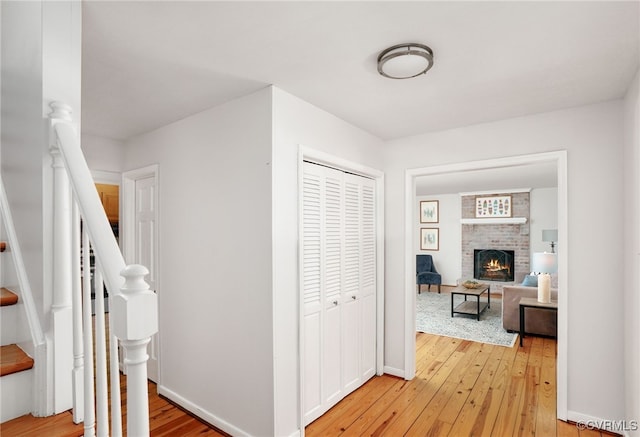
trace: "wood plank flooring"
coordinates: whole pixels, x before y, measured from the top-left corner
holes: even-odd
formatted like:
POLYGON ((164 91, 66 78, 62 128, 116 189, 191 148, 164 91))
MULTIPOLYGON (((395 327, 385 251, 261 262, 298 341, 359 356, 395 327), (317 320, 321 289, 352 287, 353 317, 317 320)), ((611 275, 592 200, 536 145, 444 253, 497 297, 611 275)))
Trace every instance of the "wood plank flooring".
POLYGON ((469 436, 540 436, 574 436, 579 437, 609 435, 613 434, 589 430, 579 431, 574 424, 566 423, 556 419, 556 370, 557 348, 556 340, 537 337, 526 337, 522 348, 516 346, 509 348, 426 334, 418 333, 416 377, 410 381, 386 375, 372 378, 359 390, 351 394, 306 428, 306 436, 446 436, 450 437, 469 436))
MULTIPOLYGON (((590 430, 578 431, 576 425, 556 420, 556 340, 536 337, 526 337, 522 348, 516 346, 509 348, 426 334, 417 333, 417 376, 410 381, 386 375, 372 378, 360 389, 351 394, 306 428, 306 436, 449 436, 490 436, 494 437, 527 436, 589 437, 612 434, 590 430)), ((157 395, 155 384, 149 383, 151 436, 225 436, 157 395)), ((25 416, 0 425, 1 437, 18 436, 34 436, 73 437, 82 435, 82 425, 73 425, 69 411, 50 418, 36 418, 25 416)))
MULTIPOLYGON (((190 437, 198 436, 223 437, 227 435, 190 415, 157 394, 156 384, 149 382, 149 397, 150 435, 159 437, 180 436, 190 437)), ((5 437, 25 437, 29 436, 40 437, 78 437, 84 434, 83 424, 73 425, 71 410, 51 417, 43 418, 38 418, 28 415, 0 424, 0 436, 5 437)), ((123 390, 122 398, 123 408, 123 427, 126 434, 126 392, 124 392, 124 385, 125 377, 121 375, 121 386, 123 390)))

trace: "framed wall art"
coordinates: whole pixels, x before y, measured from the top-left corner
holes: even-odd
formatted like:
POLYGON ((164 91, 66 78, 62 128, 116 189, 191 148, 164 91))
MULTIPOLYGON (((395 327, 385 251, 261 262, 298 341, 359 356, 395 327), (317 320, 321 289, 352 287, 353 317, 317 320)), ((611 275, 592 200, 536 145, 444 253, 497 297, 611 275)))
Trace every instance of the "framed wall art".
POLYGON ((503 196, 476 197, 475 202, 475 218, 489 218, 512 217, 512 197, 508 194, 503 196))
POLYGON ((427 201, 420 201, 420 223, 439 223, 439 200, 429 200, 427 201))
POLYGON ((420 249, 424 250, 439 251, 439 228, 421 228, 420 233, 420 249))

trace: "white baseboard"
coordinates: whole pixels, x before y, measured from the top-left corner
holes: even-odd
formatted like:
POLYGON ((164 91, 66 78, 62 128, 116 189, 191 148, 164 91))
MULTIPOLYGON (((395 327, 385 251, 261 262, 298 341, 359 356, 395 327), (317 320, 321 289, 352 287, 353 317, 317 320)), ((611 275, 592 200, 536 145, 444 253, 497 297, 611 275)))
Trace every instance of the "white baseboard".
POLYGON ((236 436, 250 436, 250 434, 243 430, 223 420, 199 406, 161 385, 157 385, 158 394, 164 396, 210 424, 231 435, 236 436))
POLYGON ((384 366, 383 370, 385 374, 387 374, 398 377, 403 378, 405 374, 404 369, 399 369, 388 366, 384 366))
MULTIPOLYGON (((578 429, 586 429, 584 428, 606 431, 621 434, 626 437, 630 436, 630 429, 614 429, 622 426, 626 423, 622 420, 618 420, 604 419, 573 411, 567 411, 567 419, 572 422, 575 422, 578 429)), ((626 426, 631 426, 631 423, 627 423, 626 426)), ((639 423, 635 423, 636 428, 639 423)))

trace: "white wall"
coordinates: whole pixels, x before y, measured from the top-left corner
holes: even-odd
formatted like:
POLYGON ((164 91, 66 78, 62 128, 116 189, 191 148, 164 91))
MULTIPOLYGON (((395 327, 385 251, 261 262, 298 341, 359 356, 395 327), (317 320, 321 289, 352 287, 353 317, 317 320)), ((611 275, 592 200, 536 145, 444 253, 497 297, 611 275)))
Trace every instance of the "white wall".
MULTIPOLYGON (((531 254, 538 252, 551 252, 550 243, 542 242, 542 230, 558 228, 558 208, 557 203, 558 201, 557 188, 540 188, 536 189, 532 189, 530 193, 530 244, 531 254)), ((559 249, 556 241, 556 252, 559 249)))
POLYGON ((382 141, 326 112, 303 101, 277 88, 273 88, 274 116, 273 177, 273 251, 274 267, 273 276, 274 306, 273 310, 275 343, 274 348, 276 422, 274 436, 290 436, 299 428, 298 345, 298 275, 298 229, 297 225, 298 211, 298 146, 303 145, 373 168, 382 168, 381 151, 382 141))
POLYGON ((37 2, 2 2, 2 26, 1 74, 2 78, 2 139, 2 175, 12 212, 17 234, 20 241, 28 276, 34 291, 34 298, 41 317, 45 315, 43 267, 43 230, 44 224, 43 195, 43 163, 47 153, 44 121, 42 117, 42 34, 42 5, 37 2))
POLYGON ((421 223, 418 216, 415 221, 416 225, 414 231, 414 252, 417 254, 431 254, 433 258, 436 268, 441 275, 443 285, 456 285, 461 276, 461 201, 459 194, 440 194, 442 195, 416 196, 416 211, 418 211, 420 201, 427 200, 439 200, 439 223, 421 223), (439 251, 428 251, 420 250, 420 228, 439 228, 439 251))
POLYGON ((569 253, 568 290, 568 374, 568 410, 588 416, 619 420, 624 414, 623 363, 620 358, 623 353, 623 280, 622 276, 623 254, 622 233, 608 232, 606 238, 594 238, 594 227, 609 230, 622 229, 622 214, 606 213, 594 218, 594 199, 606 199, 605 211, 623 211, 622 148, 622 101, 612 101, 588 106, 460 128, 386 142, 385 168, 387 185, 386 200, 386 263, 385 362, 390 366, 404 369, 404 207, 405 169, 558 150, 568 150, 568 229, 569 253), (599 258, 599 269, 608 275, 593 275, 594 251, 608 256, 599 258), (607 304, 602 306, 605 289, 607 304))
POLYGON ((381 140, 279 89, 272 87, 127 141, 125 152, 125 168, 129 170, 154 163, 159 163, 160 257, 160 391, 218 426, 227 424, 231 432, 255 435, 291 435, 299 431, 298 340, 298 173, 298 148, 301 144, 373 168, 381 168, 381 140))
MULTIPOLYGON (((626 410, 625 415, 627 422, 635 420, 636 424, 640 424, 640 324, 638 314, 640 314, 640 250, 640 108, 640 69, 636 74, 631 86, 626 95, 624 102, 624 129, 625 133, 623 154, 624 158, 624 205, 623 214, 625 218, 624 225, 624 279, 623 284, 624 294, 625 320, 624 335, 625 353, 624 357, 625 369, 624 377, 625 383, 625 400, 626 410)), ((640 430, 636 429, 629 435, 640 436, 640 430)))
MULTIPOLYGON (((34 393, 40 394, 34 402, 34 411, 41 415, 64 411, 72 406, 71 375, 73 364, 71 345, 68 341, 71 335, 70 307, 57 309, 54 315, 50 313, 53 290, 52 233, 53 217, 52 198, 53 194, 52 159, 49 151, 48 116, 51 111, 50 103, 54 101, 64 102, 73 108, 75 125, 80 126, 81 4, 77 2, 2 2, 2 71, 2 175, 10 204, 36 311, 40 319, 42 328, 46 333, 50 360, 41 360, 36 367, 36 382, 41 381, 42 386, 36 387, 34 393)), ((43 333, 31 333, 39 337, 43 333)))
POLYGON ((51 304, 51 230, 52 216, 51 199, 53 186, 47 127, 50 110, 49 104, 53 101, 63 101, 73 108, 74 121, 80 126, 80 51, 81 7, 78 2, 2 2, 1 49, 2 103, 2 151, 2 177, 4 181, 36 306, 45 328, 48 324, 48 314, 51 304))
POLYGON ((232 434, 271 435, 273 428, 273 419, 272 246, 271 90, 263 90, 128 140, 125 153, 126 169, 130 170, 157 163, 159 167, 159 315, 160 371, 159 392, 232 434))
POLYGON ((93 171, 103 171, 120 173, 124 170, 125 148, 123 141, 86 134, 82 134, 81 140, 82 149, 89 168, 93 171))

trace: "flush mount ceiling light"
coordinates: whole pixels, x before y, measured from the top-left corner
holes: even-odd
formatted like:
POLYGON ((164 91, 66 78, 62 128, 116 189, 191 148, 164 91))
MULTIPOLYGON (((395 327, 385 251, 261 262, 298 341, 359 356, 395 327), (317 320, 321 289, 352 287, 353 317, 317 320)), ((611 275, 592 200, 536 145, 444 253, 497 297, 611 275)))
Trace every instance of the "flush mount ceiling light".
POLYGON ((378 56, 377 65, 378 72, 383 76, 394 79, 405 79, 415 77, 426 73, 433 65, 433 51, 426 45, 414 43, 406 43, 390 47, 382 51, 378 56))

